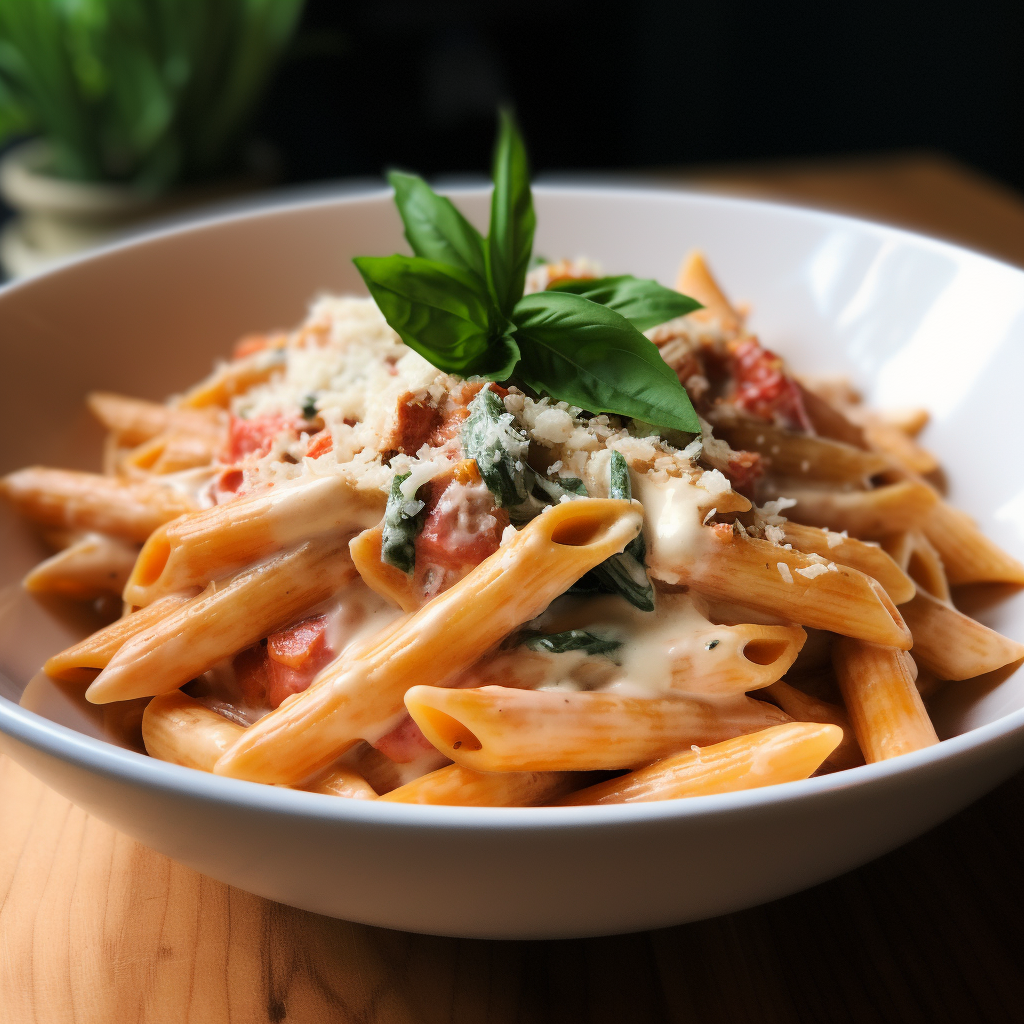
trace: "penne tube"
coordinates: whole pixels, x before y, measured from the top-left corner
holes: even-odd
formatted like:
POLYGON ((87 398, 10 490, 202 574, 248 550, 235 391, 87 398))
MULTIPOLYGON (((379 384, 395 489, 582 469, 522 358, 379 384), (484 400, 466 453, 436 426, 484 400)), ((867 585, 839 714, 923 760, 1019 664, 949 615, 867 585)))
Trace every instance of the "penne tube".
POLYGON ((214 408, 227 409, 233 397, 242 394, 258 384, 266 383, 277 372, 283 372, 285 365, 285 358, 282 344, 275 344, 246 356, 221 365, 211 375, 177 399, 179 409, 207 409, 214 408))
POLYGON ((796 384, 807 415, 817 434, 864 450, 868 447, 862 428, 853 422, 839 409, 797 380, 796 384))
POLYGON ((525 526, 515 537, 475 568, 468 576, 381 634, 380 642, 362 647, 357 656, 338 659, 321 672, 309 688, 263 718, 217 763, 217 773, 267 782, 298 782, 338 757, 359 739, 376 739, 383 721, 393 726, 404 711, 403 698, 408 687, 421 682, 441 682, 468 667, 504 636, 536 615, 590 569, 622 549, 638 534, 642 521, 639 507, 621 500, 593 499, 555 504, 525 526))
POLYGON ((195 503, 183 493, 168 486, 137 482, 130 483, 99 474, 34 467, 10 473, 0 481, 0 488, 20 513, 45 526, 97 531, 129 542, 142 543, 158 526, 196 509, 195 503))
POLYGON ((347 536, 371 522, 377 522, 383 510, 383 496, 376 490, 358 489, 347 477, 332 475, 297 484, 279 486, 186 516, 155 531, 145 543, 123 593, 126 602, 142 606, 169 592, 200 586, 281 550, 315 536, 330 533, 347 536))
POLYGON ((719 698, 686 696, 658 697, 634 697, 605 692, 533 691, 494 686, 472 690, 416 685, 405 694, 406 707, 427 738, 443 754, 464 767, 480 771, 579 771, 636 767, 695 744, 706 744, 766 728, 790 719, 773 705, 746 697, 719 698))
POLYGON ((92 600, 108 594, 120 595, 138 555, 138 547, 115 538, 96 533, 87 533, 69 546, 35 566, 24 578, 23 585, 28 592, 56 594, 78 600, 92 600))
POLYGON ((699 322, 717 322, 726 333, 738 331, 741 325, 741 318, 728 300, 710 271, 702 252, 693 249, 685 258, 677 275, 676 290, 701 302, 704 308, 688 315, 699 322))
MULTIPOLYGON (((147 753, 159 759, 210 773, 216 761, 245 731, 244 727, 231 721, 194 699, 177 690, 153 698, 148 704, 142 718, 142 734, 147 753)), ((315 792, 358 799, 376 799, 376 792, 352 769, 333 767, 304 789, 315 792)))
POLYGON ((949 583, 953 585, 981 582, 999 582, 1024 584, 1024 564, 1006 553, 984 535, 970 516, 942 501, 937 501, 922 526, 925 535, 939 553, 949 583))
POLYGON ((132 638, 170 615, 188 600, 188 594, 173 594, 161 599, 144 608, 126 615, 87 637, 78 643, 48 659, 44 665, 44 672, 50 677, 61 681, 75 683, 91 683, 122 646, 132 638))
POLYGON ((942 561, 938 552, 921 530, 909 531, 910 549, 907 564, 907 572, 919 588, 941 601, 947 602, 951 600, 950 590, 942 561))
POLYGON ((804 490, 781 486, 780 492, 798 503, 787 511, 786 515, 797 522, 838 532, 844 531, 863 539, 877 539, 898 531, 915 528, 924 524, 938 500, 938 494, 922 481, 903 481, 864 491, 837 492, 824 490, 804 490))
POLYGON ((412 576, 382 561, 383 528, 379 525, 361 532, 350 541, 349 548, 353 562, 361 578, 371 590, 396 604, 405 612, 413 612, 421 606, 421 600, 412 576))
POLYGON ((222 445, 222 439, 216 434, 196 434, 167 431, 122 455, 119 460, 119 471, 129 474, 136 471, 161 475, 209 465, 213 462, 222 445))
POLYGON ((960 680, 975 677, 1012 663, 1024 657, 1024 645, 1000 634, 923 591, 919 591, 915 599, 902 608, 914 638, 913 654, 915 659, 942 680, 960 680))
POLYGON ((102 425, 115 434, 123 447, 134 447, 170 430, 185 434, 219 436, 223 429, 221 414, 214 410, 177 409, 162 404, 105 392, 91 392, 86 399, 89 409, 102 425))
POLYGON ((98 704, 173 691, 221 661, 297 620, 356 577, 344 540, 321 537, 245 570, 227 583, 212 586, 133 638, 118 651, 85 693, 88 700, 98 704))
POLYGON ((863 481, 887 469, 891 463, 887 456, 830 439, 792 432, 750 417, 719 414, 712 421, 716 437, 721 437, 735 449, 759 452, 769 460, 770 470, 774 475, 799 480, 851 483, 863 481))
POLYGON ((643 802, 715 794, 768 786, 807 778, 828 758, 840 740, 841 730, 834 725, 794 722, 776 726, 694 750, 688 750, 622 776, 577 791, 554 802, 558 806, 567 806, 643 802))
POLYGON ((704 527, 701 557, 666 566, 651 560, 650 573, 668 583, 689 585, 711 598, 734 603, 800 625, 813 627, 908 649, 911 645, 910 633, 891 599, 875 580, 852 568, 837 565, 833 570, 820 560, 769 542, 750 538, 723 527, 704 527))
POLYGON ((917 675, 915 681, 918 690, 923 700, 927 701, 939 691, 945 681, 940 679, 932 672, 926 668, 915 659, 917 666, 917 675))
POLYGON ((938 743, 938 739, 915 683, 916 665, 907 652, 839 636, 833 646, 833 665, 857 741, 867 762, 871 764, 938 743))
POLYGON ((842 729, 842 738, 825 763, 830 770, 837 771, 859 766, 865 763, 847 714, 840 706, 816 698, 783 680, 779 680, 764 690, 790 717, 799 722, 830 724, 842 729))
POLYGON ((783 524, 784 542, 792 544, 795 549, 808 554, 816 554, 836 563, 856 569, 879 582, 897 606, 911 599, 916 591, 914 584, 901 565, 884 550, 878 546, 820 528, 787 521, 783 524))
POLYGON ((553 801, 571 791, 580 784, 581 775, 570 772, 480 772, 452 764, 425 775, 396 789, 381 797, 382 801, 423 804, 465 806, 535 806, 553 801))
POLYGON ((877 452, 883 453, 911 473, 925 475, 935 472, 939 467, 939 463, 933 454, 919 444, 905 432, 876 413, 868 413, 859 418, 868 444, 877 452))

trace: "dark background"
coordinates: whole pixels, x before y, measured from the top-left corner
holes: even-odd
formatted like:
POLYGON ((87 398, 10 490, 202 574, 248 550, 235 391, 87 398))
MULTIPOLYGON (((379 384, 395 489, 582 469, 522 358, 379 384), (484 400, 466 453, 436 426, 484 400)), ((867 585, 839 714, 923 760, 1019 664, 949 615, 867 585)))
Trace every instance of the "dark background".
POLYGON ((364 4, 309 0, 294 49, 274 81, 256 128, 282 156, 284 181, 310 181, 346 175, 375 175, 394 164, 429 174, 484 172, 489 162, 496 103, 511 100, 520 114, 536 171, 619 170, 928 148, 947 153, 1024 191, 1024 1, 865 0, 855 3, 730 0, 623 0, 615 5, 581 0, 542 0, 538 3, 384 0, 364 4))

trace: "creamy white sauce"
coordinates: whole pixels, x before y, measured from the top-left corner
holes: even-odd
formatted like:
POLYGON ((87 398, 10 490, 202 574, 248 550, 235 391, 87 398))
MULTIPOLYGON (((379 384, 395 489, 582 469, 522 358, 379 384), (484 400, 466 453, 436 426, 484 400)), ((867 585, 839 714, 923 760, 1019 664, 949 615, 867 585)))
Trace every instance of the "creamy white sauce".
POLYGON ((713 506, 716 495, 686 478, 673 478, 660 482, 653 481, 647 476, 632 474, 633 494, 644 506, 644 535, 648 550, 648 562, 669 570, 676 566, 690 564, 702 554, 706 535, 703 524, 704 510, 713 506))

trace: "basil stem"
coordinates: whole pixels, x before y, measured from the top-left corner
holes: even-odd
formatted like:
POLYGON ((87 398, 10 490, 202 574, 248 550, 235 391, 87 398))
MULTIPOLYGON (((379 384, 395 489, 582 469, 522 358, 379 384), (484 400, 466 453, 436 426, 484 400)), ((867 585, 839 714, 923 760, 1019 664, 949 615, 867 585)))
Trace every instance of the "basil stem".
POLYGON ((384 517, 381 556, 381 561, 397 568, 408 575, 415 569, 415 539, 423 525, 423 502, 406 498, 402 491, 402 484, 411 476, 409 472, 393 477, 384 517))

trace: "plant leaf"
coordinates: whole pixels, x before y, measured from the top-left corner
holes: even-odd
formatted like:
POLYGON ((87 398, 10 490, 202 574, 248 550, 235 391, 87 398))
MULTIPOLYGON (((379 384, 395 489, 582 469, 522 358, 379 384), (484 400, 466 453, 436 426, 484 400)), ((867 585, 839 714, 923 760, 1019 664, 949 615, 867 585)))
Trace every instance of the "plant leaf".
POLYGON ((508 316, 515 305, 522 296, 533 243, 536 220, 530 187, 528 162, 524 143, 511 113, 503 109, 500 113, 499 133, 494 155, 492 176, 494 183, 487 251, 488 284, 499 309, 508 316))
POLYGON ((651 279, 642 279, 629 275, 593 279, 569 279, 556 282, 550 289, 579 295, 616 311, 628 320, 641 332, 668 321, 702 308, 702 304, 696 300, 666 287, 651 279))
POLYGON ((478 393, 469 404, 469 415, 464 422, 461 431, 461 441, 465 457, 474 459, 482 478, 493 496, 496 507, 518 506, 528 498, 525 475, 528 440, 525 433, 516 428, 513 416, 507 412, 501 398, 488 388, 478 393))
POLYGON ((405 236, 416 255, 474 274, 479 279, 481 291, 485 286, 487 272, 484 239, 449 200, 436 194, 421 177, 392 171, 387 177, 395 192, 395 202, 404 223, 405 236))
POLYGON ((522 356, 515 373, 533 389, 594 413, 612 413, 691 433, 700 433, 700 424, 687 395, 672 369, 663 360, 656 347, 620 314, 607 307, 568 292, 547 291, 525 296, 516 306, 512 317, 517 329, 516 339, 522 356))
POLYGON ((558 654, 578 650, 590 655, 609 655, 623 645, 621 641, 602 638, 582 629, 574 629, 562 633, 533 636, 525 641, 525 646, 536 651, 558 654))
POLYGON ((489 297, 481 292, 478 280, 471 273, 424 258, 396 255, 387 257, 357 257, 353 261, 390 326, 396 331, 405 343, 443 372, 505 380, 511 373, 519 357, 519 350, 513 337, 514 327, 497 314, 489 297))
POLYGON ((415 569, 415 540, 423 525, 422 502, 410 501, 403 494, 401 488, 403 483, 412 474, 408 473, 393 476, 391 489, 387 501, 383 523, 381 560, 410 575, 415 569))

